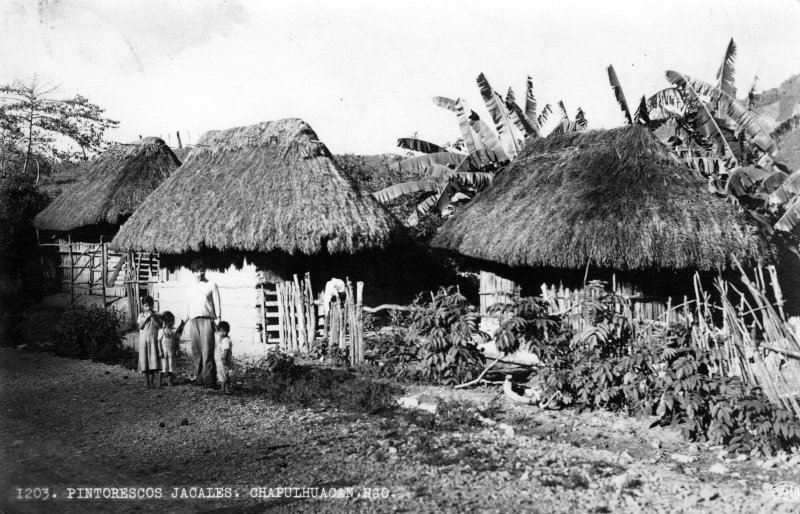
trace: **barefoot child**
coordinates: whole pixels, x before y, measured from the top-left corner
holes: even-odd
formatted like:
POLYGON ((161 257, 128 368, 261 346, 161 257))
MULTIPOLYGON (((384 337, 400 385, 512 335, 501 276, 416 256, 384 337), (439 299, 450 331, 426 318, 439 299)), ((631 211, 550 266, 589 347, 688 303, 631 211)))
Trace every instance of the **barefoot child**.
POLYGON ((217 333, 219 340, 216 345, 215 356, 217 371, 217 378, 221 385, 222 392, 230 393, 230 369, 232 358, 232 342, 229 336, 230 328, 229 324, 224 321, 220 321, 217 327, 217 333))
POLYGON ((158 331, 158 342, 160 361, 160 374, 159 387, 164 387, 164 374, 168 374, 169 385, 174 387, 174 375, 175 361, 180 337, 177 331, 174 327, 175 319, 174 315, 170 311, 166 311, 159 316, 163 325, 162 329, 158 331))
POLYGON ((158 333, 161 326, 156 312, 153 310, 154 302, 152 296, 145 296, 142 300, 141 304, 142 308, 137 320, 138 326, 140 330, 138 352, 139 352, 138 371, 143 374, 148 389, 154 387, 155 374, 159 369, 158 333))

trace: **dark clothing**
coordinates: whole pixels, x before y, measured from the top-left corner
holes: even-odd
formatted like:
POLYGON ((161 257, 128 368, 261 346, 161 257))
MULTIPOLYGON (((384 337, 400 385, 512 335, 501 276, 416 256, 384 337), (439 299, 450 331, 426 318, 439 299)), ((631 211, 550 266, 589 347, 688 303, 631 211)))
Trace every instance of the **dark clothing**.
POLYGON ((214 337, 215 329, 213 321, 209 318, 193 318, 188 323, 188 331, 192 356, 194 364, 194 368, 198 382, 209 387, 215 386, 217 377, 215 361, 215 339, 214 337))

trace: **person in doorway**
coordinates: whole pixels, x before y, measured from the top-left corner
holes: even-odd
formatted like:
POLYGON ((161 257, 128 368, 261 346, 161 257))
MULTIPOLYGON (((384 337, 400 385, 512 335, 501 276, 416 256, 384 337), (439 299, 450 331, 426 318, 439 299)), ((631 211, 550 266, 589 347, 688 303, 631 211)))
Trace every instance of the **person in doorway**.
POLYGON ((194 279, 193 283, 188 287, 186 307, 182 323, 177 332, 182 333, 185 325, 187 328, 196 379, 196 384, 211 387, 216 387, 215 342, 216 323, 220 321, 222 316, 219 292, 217 285, 206 278, 206 268, 203 262, 195 259, 190 266, 194 279))

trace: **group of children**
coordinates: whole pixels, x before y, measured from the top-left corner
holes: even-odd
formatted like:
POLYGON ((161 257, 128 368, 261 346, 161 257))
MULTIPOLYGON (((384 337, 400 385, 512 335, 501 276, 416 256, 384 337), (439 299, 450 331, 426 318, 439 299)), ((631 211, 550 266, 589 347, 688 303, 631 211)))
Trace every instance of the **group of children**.
MULTIPOLYGON (((151 296, 147 296, 142 299, 140 313, 137 320, 139 330, 138 359, 138 371, 144 376, 147 389, 156 387, 155 383, 156 373, 159 373, 158 388, 164 387, 165 374, 171 387, 175 384, 175 361, 178 350, 183 324, 175 329, 175 317, 169 310, 159 314, 154 309, 154 301, 151 296)), ((220 383, 223 392, 230 392, 230 369, 232 357, 232 343, 229 336, 230 326, 226 321, 220 321, 216 328, 218 340, 215 346, 215 357, 217 372, 217 378, 220 383)))

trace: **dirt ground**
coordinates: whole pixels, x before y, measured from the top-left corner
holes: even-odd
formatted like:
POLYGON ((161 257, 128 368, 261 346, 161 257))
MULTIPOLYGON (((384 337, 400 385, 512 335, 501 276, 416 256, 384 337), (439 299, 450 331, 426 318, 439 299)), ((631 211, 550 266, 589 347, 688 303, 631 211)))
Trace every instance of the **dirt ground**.
POLYGON ((493 390, 455 391, 437 387, 404 387, 407 394, 443 402, 468 402, 482 408, 493 401, 499 405, 490 421, 452 431, 432 430, 413 422, 406 410, 392 416, 359 414, 328 408, 307 409, 273 403, 243 385, 231 396, 186 384, 161 390, 145 390, 138 375, 125 367, 60 358, 46 352, 1 348, 0 353, 1 446, 0 505, 2 512, 168 511, 173 512, 354 512, 799 512, 800 503, 774 501, 771 486, 783 482, 800 483, 799 458, 731 460, 717 448, 686 444, 676 433, 608 413, 553 412, 506 404, 493 390), (160 487, 162 499, 82 499, 80 488, 101 488, 91 494, 155 494, 160 487))

